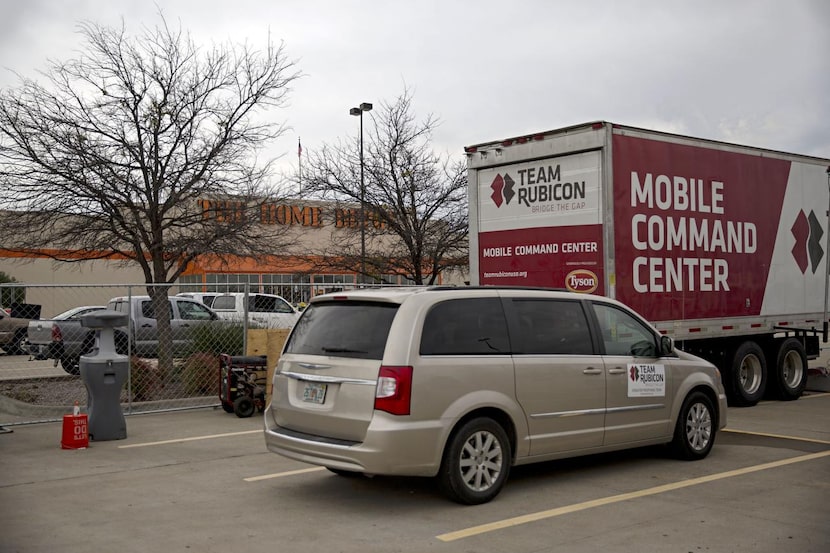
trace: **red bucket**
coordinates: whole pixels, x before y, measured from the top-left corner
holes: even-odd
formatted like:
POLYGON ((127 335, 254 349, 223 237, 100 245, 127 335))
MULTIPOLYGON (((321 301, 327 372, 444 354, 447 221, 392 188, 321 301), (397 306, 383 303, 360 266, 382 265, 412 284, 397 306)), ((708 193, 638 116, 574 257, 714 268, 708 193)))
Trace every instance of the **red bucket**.
POLYGON ((62 449, 80 449, 88 447, 89 443, 88 426, 88 414, 80 414, 76 415, 63 415, 63 431, 61 443, 62 449))

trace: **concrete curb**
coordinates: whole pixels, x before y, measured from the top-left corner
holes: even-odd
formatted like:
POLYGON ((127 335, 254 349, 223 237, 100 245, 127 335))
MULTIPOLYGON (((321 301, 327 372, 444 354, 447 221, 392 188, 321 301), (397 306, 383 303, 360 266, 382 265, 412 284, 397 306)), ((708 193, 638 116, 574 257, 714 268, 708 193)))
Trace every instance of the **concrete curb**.
MULTIPOLYGON (((8 424, 26 422, 38 422, 48 420, 60 420, 64 415, 73 413, 73 405, 37 405, 24 402, 0 395, 0 424, 8 424), (19 420, 12 421, 3 419, 12 417, 19 420)), ((217 396, 188 398, 147 402, 135 402, 130 405, 122 404, 122 409, 125 415, 140 414, 163 411, 202 408, 214 408, 222 406, 217 396)), ((86 412, 86 405, 82 405, 82 412, 86 412)))

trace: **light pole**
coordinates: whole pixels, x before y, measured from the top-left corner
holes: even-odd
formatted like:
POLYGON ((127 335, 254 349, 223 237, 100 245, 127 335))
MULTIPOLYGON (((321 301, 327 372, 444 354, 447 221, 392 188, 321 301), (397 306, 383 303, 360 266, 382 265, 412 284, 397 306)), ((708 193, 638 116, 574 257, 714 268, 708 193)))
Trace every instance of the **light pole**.
POLYGON ((357 107, 350 108, 350 115, 359 116, 360 120, 359 151, 360 161, 360 239, 361 243, 360 264, 360 282, 365 282, 366 269, 365 264, 365 192, 364 169, 363 129, 363 112, 371 111, 372 107, 372 103, 363 102, 357 107))

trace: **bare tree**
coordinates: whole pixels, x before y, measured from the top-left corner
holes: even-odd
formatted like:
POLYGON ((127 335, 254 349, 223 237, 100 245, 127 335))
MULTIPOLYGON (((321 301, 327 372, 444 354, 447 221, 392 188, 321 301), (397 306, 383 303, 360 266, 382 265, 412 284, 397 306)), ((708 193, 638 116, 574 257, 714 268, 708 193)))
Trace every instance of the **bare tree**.
POLYGON ((439 121, 431 114, 419 122, 413 113, 411 92, 407 89, 392 103, 382 102, 379 108, 369 112, 372 124, 364 132, 364 189, 362 195, 359 137, 323 146, 318 153, 312 152, 304 168, 301 185, 303 193, 343 203, 341 226, 353 231, 345 234, 341 232, 328 249, 312 252, 310 258, 323 259, 327 267, 359 272, 365 264, 367 276, 379 282, 387 274, 401 275, 417 284, 434 284, 443 271, 466 265, 468 223, 466 169, 464 164, 432 152, 431 136, 439 121), (360 247, 361 216, 363 221, 365 248, 360 247), (364 202, 360 211, 361 196, 364 202))
MULTIPOLYGON (((259 225, 258 210, 275 192, 269 180, 270 162, 257 163, 256 156, 270 140, 282 134, 284 126, 265 120, 265 109, 282 106, 298 73, 282 47, 269 41, 261 52, 245 44, 198 48, 187 33, 169 27, 162 15, 160 25, 130 37, 125 30, 85 22, 78 28, 88 47, 80 56, 65 62, 51 61, 43 74, 48 84, 22 78, 20 88, 0 91, 0 209, 7 210, 0 219, 1 246, 14 251, 44 253, 61 262, 119 257, 142 268, 147 284, 172 284, 191 261, 202 255, 228 256, 273 253, 280 245, 280 227, 259 225)), ((170 333, 166 286, 148 286, 158 320, 160 338, 170 333)))

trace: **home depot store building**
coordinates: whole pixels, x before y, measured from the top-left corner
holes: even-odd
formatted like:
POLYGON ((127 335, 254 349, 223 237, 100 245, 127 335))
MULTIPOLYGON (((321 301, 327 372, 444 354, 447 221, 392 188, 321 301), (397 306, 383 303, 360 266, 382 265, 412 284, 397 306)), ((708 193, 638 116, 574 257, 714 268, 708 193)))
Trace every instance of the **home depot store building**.
MULTIPOLYGON (((358 282, 358 274, 329 267, 324 257, 305 256, 304 252, 322 251, 347 239, 352 240, 360 222, 360 210, 356 207, 344 207, 330 203, 308 201, 303 203, 266 203, 259 207, 260 224, 284 226, 293 251, 254 259, 240 258, 223 261, 213 256, 203 256, 189 266, 179 279, 180 291, 244 291, 246 286, 251 292, 276 293, 295 303, 306 301, 313 295, 354 285, 358 282)), ((0 248, 0 270, 20 282, 31 285, 99 284, 116 285, 127 283, 139 284, 144 282, 143 272, 134 264, 126 264, 114 255, 102 260, 71 262, 54 262, 45 253, 38 255, 21 255, 0 248)), ((241 202, 200 200, 203 216, 223 220, 232 220, 244 214, 241 202)), ((381 280, 386 284, 407 284, 407 280, 396 275, 384 275, 381 280)), ((384 224, 368 212, 367 223, 382 231, 384 224)), ((30 296, 35 290, 27 290, 30 296)))

